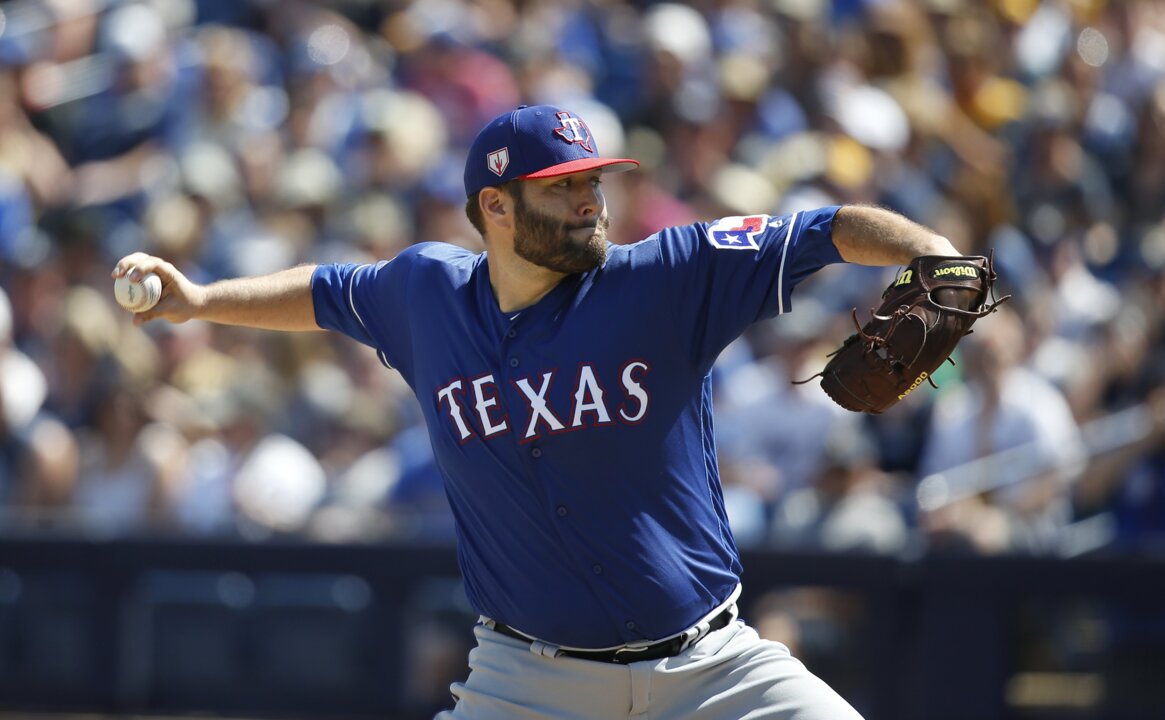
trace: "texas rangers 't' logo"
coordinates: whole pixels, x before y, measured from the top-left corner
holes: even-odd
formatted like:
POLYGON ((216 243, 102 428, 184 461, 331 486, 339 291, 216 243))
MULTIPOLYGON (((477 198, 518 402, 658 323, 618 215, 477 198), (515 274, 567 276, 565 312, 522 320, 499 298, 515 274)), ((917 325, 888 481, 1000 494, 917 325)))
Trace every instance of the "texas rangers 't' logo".
POLYGON ((770 217, 765 215, 743 217, 737 216, 722 218, 711 224, 708 228, 708 239, 713 246, 720 249, 755 250, 759 249, 756 239, 768 226, 770 217))
POLYGON ((508 147, 502 148, 488 153, 486 159, 488 168, 499 177, 503 175, 510 162, 508 147))
POLYGON ((590 130, 583 121, 567 112, 562 111, 555 114, 561 124, 553 131, 567 142, 580 144, 588 152, 594 152, 591 142, 590 130))

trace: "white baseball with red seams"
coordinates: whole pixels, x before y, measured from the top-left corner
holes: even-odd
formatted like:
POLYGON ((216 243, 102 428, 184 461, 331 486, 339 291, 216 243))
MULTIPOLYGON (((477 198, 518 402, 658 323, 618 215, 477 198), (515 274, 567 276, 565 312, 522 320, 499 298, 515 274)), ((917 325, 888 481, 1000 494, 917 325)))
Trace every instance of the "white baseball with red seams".
POLYGON ((149 273, 137 281, 130 280, 128 276, 123 276, 116 279, 114 283, 114 293, 116 301, 124 308, 135 313, 145 312, 155 306, 161 297, 162 285, 159 276, 153 273, 149 273))

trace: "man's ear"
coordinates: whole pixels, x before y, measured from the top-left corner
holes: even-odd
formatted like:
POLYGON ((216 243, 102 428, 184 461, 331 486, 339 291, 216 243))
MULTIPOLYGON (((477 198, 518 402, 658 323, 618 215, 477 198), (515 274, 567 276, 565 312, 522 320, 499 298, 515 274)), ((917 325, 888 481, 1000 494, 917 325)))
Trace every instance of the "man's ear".
POLYGON ((503 189, 496 187, 486 187, 481 190, 478 199, 480 209, 487 225, 491 224, 504 228, 512 228, 514 220, 514 208, 512 199, 503 189))

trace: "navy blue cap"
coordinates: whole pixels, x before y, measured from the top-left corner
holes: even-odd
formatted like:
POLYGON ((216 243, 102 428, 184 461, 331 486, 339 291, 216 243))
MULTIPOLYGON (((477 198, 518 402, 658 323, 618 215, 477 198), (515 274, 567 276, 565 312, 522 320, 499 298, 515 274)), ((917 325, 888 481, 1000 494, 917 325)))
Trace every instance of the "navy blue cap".
POLYGON ((494 118, 479 133, 471 146, 464 171, 466 197, 471 197, 484 187, 497 186, 514 179, 524 179, 554 177, 604 167, 606 172, 621 172, 633 169, 640 164, 634 159, 600 157, 595 141, 587 125, 575 114, 554 105, 523 106, 494 118))

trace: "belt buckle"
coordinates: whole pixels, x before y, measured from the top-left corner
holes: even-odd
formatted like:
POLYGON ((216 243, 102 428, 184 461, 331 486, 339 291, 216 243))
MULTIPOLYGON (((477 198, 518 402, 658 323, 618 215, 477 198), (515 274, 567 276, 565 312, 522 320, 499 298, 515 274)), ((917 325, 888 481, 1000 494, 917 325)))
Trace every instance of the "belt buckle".
POLYGON ((616 663, 624 664, 635 661, 633 655, 647 651, 653 646, 650 644, 640 644, 634 645, 628 644, 613 651, 612 658, 616 663), (633 656, 624 659, 621 654, 624 653, 629 653, 633 656))
POLYGON ((706 624, 701 624, 693 627, 681 634, 680 639, 680 643, 678 652, 683 652, 690 648, 706 636, 709 628, 706 624))

